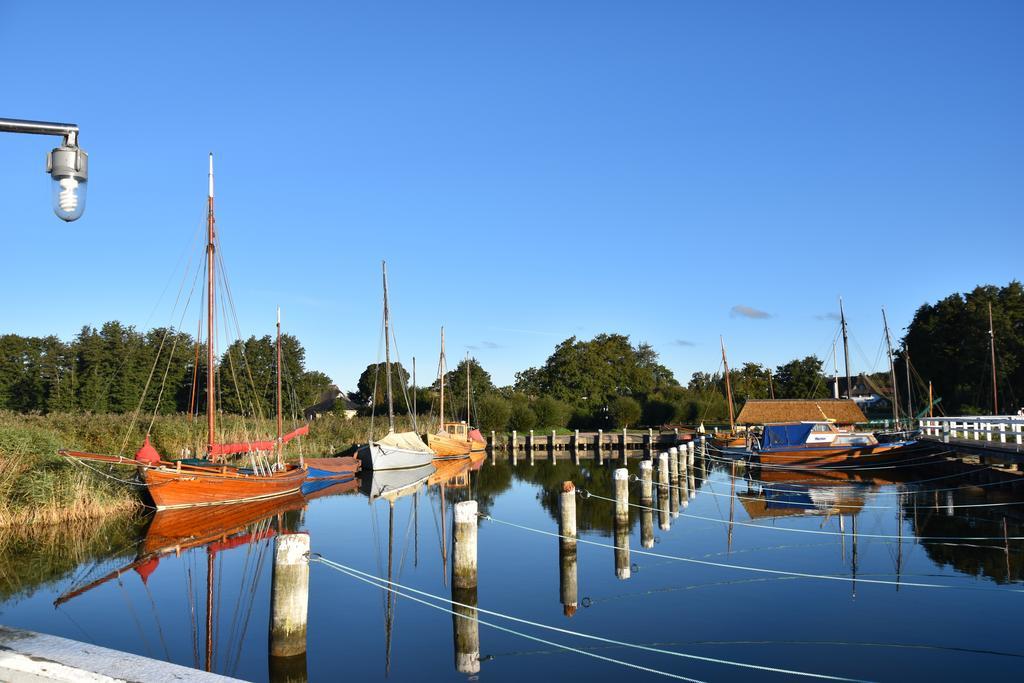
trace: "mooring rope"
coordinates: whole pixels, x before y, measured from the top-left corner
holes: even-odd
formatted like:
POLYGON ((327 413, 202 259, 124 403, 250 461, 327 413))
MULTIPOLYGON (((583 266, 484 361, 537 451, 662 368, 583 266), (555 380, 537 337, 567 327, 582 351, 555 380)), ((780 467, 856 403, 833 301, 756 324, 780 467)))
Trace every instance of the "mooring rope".
POLYGON ((694 683, 707 683, 704 681, 684 676, 597 654, 527 634, 496 624, 448 609, 414 596, 405 594, 390 586, 366 579, 339 566, 334 566, 318 556, 310 555, 310 561, 316 561, 358 580, 434 609, 465 619, 472 619, 483 625, 505 632, 571 652, 653 674, 694 683))
MULTIPOLYGON (((693 514, 688 512, 685 517, 704 521, 756 528, 760 529, 833 536, 846 536, 843 532, 808 529, 799 529, 788 527, 737 521, 730 522, 730 520, 693 514)), ((1024 536, 976 537, 932 536, 915 536, 916 540, 923 541, 991 541, 1024 540, 1024 536)), ((615 499, 599 495, 582 488, 577 488, 577 494, 584 498, 595 498, 599 500, 616 503, 615 499)), ((894 540, 902 538, 898 535, 884 534, 858 533, 858 537, 894 540)), ((627 501, 627 506, 659 512, 659 508, 653 507, 627 501)))
POLYGON ((972 590, 976 591, 1024 593, 1024 589, 993 589, 981 587, 883 580, 879 579, 866 579, 858 577, 819 574, 755 567, 697 559, 639 549, 600 542, 582 538, 565 536, 559 533, 535 528, 495 518, 487 514, 477 513, 481 518, 492 522, 551 537, 570 540, 584 544, 616 550, 628 550, 630 553, 707 566, 768 574, 853 583, 863 583, 909 587, 947 589, 972 590))
MULTIPOLYGON (((541 623, 458 602, 449 597, 439 596, 407 586, 328 560, 317 554, 312 554, 309 561, 317 561, 351 576, 393 592, 404 597, 411 597, 400 593, 404 590, 436 600, 518 623, 575 637, 593 640, 616 646, 637 649, 665 655, 749 669, 829 680, 844 681, 856 681, 860 680, 824 674, 813 673, 734 661, 679 652, 623 641, 570 630, 541 623)), ((582 653, 584 651, 559 645, 561 647, 582 653)), ((453 614, 458 614, 453 611, 440 608, 453 614)))
MULTIPOLYGON (((1024 500, 1005 502, 961 504, 918 504, 917 508, 925 510, 931 509, 944 510, 958 508, 972 508, 1003 507, 1019 505, 1024 505, 1024 500)), ((828 506, 832 509, 864 509, 895 510, 899 508, 890 505, 848 504, 837 503, 828 506)), ((816 484, 811 486, 835 492, 858 492, 857 487, 844 484, 834 486, 827 484, 816 484)), ((958 488, 888 492, 892 494, 910 497, 916 494, 929 494, 945 491, 958 491, 963 487, 958 488)), ((666 488, 689 492, 689 487, 670 484, 663 484, 652 480, 652 486, 658 487, 665 486, 666 488)), ((702 488, 698 490, 704 495, 709 495, 719 497, 732 498, 733 494, 726 494, 702 488)), ((776 488, 769 483, 772 492, 798 494, 807 492, 802 490, 784 489, 776 488)), ((787 505, 805 506, 811 508, 819 507, 815 502, 806 503, 795 501, 786 501, 787 505)), ((756 501, 760 499, 756 496, 745 494, 735 494, 736 499, 756 501)), ((636 474, 630 474, 630 481, 635 482, 642 480, 636 474)), ((886 492, 866 492, 873 496, 881 495, 886 492)), ((749 481, 735 477, 739 481, 749 481)), ((710 479, 703 480, 710 484, 710 479)), ((766 488, 762 482, 762 489, 766 488)), ((871 486, 864 483, 864 487, 871 486)))

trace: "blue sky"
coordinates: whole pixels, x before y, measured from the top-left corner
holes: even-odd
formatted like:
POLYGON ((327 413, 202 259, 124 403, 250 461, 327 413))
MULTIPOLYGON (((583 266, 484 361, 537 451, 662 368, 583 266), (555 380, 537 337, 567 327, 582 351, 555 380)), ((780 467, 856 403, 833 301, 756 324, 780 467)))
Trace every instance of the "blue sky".
POLYGON ((402 360, 415 356, 424 375, 436 366, 438 326, 446 325, 450 359, 470 348, 499 383, 511 383, 514 371, 542 363, 561 339, 610 331, 651 343, 681 380, 718 364, 718 334, 725 335, 731 361, 777 364, 811 353, 830 354, 838 296, 843 294, 855 340, 854 371, 877 361, 883 304, 898 335, 921 303, 983 283, 1003 284, 1019 276, 1024 165, 1024 4, 1017 2, 523 2, 266 3, 0 3, 0 116, 77 122, 90 158, 89 207, 80 222, 64 225, 52 215, 43 160, 52 140, 0 133, 0 227, 5 241, 3 332, 72 336, 82 325, 117 319, 139 326, 171 323, 169 294, 150 316, 167 282, 176 290, 184 253, 205 216, 206 153, 216 155, 218 224, 244 334, 272 332, 276 304, 284 308, 285 328, 304 341, 310 363, 347 388, 379 353, 380 260, 387 257, 402 360))

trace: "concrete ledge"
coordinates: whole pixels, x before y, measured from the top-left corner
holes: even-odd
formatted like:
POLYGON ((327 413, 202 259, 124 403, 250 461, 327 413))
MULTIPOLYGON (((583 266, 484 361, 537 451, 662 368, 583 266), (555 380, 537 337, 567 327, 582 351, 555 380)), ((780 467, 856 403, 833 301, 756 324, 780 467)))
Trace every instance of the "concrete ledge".
POLYGON ((59 637, 0 626, 0 680, 12 683, 32 683, 58 681, 130 682, 141 681, 158 683, 180 681, 226 682, 239 680, 145 657, 59 637))

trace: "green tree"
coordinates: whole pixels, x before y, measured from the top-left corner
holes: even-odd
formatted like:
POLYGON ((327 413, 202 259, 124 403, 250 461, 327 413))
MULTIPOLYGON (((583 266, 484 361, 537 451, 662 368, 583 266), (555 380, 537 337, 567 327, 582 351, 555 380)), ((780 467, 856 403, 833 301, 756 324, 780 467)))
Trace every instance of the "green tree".
POLYGON ((632 424, 635 425, 639 420, 641 416, 641 407, 638 401, 628 396, 620 396, 611 401, 608 412, 614 427, 619 428, 625 428, 632 424))
MULTIPOLYGON (((369 364, 360 376, 357 385, 357 392, 351 396, 352 400, 362 406, 369 406, 382 407, 386 412, 386 384, 387 374, 385 368, 386 363, 369 364)), ((408 393, 410 402, 412 397, 408 390, 410 375, 400 363, 395 362, 391 363, 392 390, 395 410, 399 412, 408 412, 409 408, 406 404, 406 397, 408 393)), ((420 411, 425 409, 418 405, 420 411)))
POLYGON ((548 428, 561 428, 566 426, 569 420, 572 410, 570 406, 549 396, 541 396, 532 403, 532 408, 537 418, 537 426, 548 428))
POLYGON ((805 399, 814 398, 825 398, 829 396, 828 381, 822 371, 822 361, 813 355, 800 359, 796 359, 777 367, 775 374, 775 393, 777 398, 805 399))
POLYGON ((510 416, 508 422, 508 430, 527 431, 537 426, 537 417, 529 404, 528 400, 523 396, 515 396, 511 402, 510 411, 510 416))
MULTIPOLYGON (((445 393, 446 399, 445 414, 456 418, 469 420, 466 415, 466 386, 467 360, 462 360, 455 369, 445 373, 445 393)), ((494 386, 489 373, 485 371, 475 358, 468 361, 470 368, 471 398, 478 401, 482 397, 494 391, 494 386)), ((435 391, 440 388, 436 381, 432 387, 435 391)))
MULTIPOLYGON (((1024 287, 1015 279, 1003 287, 989 285, 979 286, 966 293, 954 293, 933 304, 924 304, 916 312, 902 341, 903 349, 899 354, 899 376, 903 376, 905 352, 909 348, 911 366, 925 385, 917 387, 920 396, 926 395, 926 382, 932 381, 935 396, 943 399, 942 405, 948 414, 969 414, 980 407, 985 412, 992 412, 992 371, 989 334, 988 307, 992 306, 992 325, 995 337, 997 382, 1000 398, 999 413, 1015 412, 1024 396, 1024 287)), ((927 401, 917 400, 918 405, 923 408, 927 401)), ((901 404, 905 405, 905 399, 901 393, 901 404)))
POLYGON ((494 394, 481 397, 477 402, 476 409, 477 426, 483 432, 495 431, 500 432, 505 431, 508 427, 512 412, 510 402, 494 394))
POLYGON ((516 390, 535 396, 549 396, 573 405, 579 405, 585 401, 591 406, 606 406, 617 396, 644 396, 663 387, 677 384, 672 372, 657 362, 659 356, 650 345, 642 343, 634 347, 625 334, 599 334, 589 341, 582 341, 572 337, 560 343, 542 367, 524 371, 516 375, 516 390))

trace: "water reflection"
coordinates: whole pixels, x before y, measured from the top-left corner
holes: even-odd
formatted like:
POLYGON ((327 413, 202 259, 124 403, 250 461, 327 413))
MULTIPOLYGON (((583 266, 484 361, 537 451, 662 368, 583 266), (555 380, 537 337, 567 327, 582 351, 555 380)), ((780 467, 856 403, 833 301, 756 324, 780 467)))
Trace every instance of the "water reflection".
MULTIPOLYGON (((617 460, 526 459, 514 467, 507 461, 451 461, 419 471, 364 473, 360 478, 308 488, 299 496, 233 506, 160 512, 107 537, 106 549, 75 554, 66 542, 59 552, 83 559, 41 570, 34 585, 21 584, 4 604, 5 620, 84 640, 67 619, 115 631, 151 610, 163 626, 145 628, 155 655, 164 637, 172 661, 246 678, 297 681, 335 678, 339 637, 360 653, 345 665, 353 678, 463 678, 476 675, 512 680, 546 671, 514 635, 481 628, 478 609, 484 608, 541 621, 551 614, 558 582, 558 608, 580 630, 598 631, 666 620, 683 608, 703 615, 701 631, 684 648, 693 652, 735 657, 738 650, 711 643, 764 638, 756 624, 760 610, 789 616, 771 654, 748 644, 743 649, 745 659, 782 662, 832 673, 877 679, 877 659, 848 656, 848 647, 817 656, 795 642, 818 636, 814 624, 833 623, 829 639, 895 641, 900 627, 921 641, 955 638, 980 649, 979 640, 1002 638, 975 615, 996 613, 1012 595, 916 590, 905 601, 908 583, 931 582, 990 590, 1024 579, 1024 488, 1017 476, 991 469, 941 465, 859 473, 787 471, 719 460, 698 450, 692 465, 684 451, 662 481, 657 458, 650 469, 629 460, 628 506, 615 505, 617 460), (307 653, 270 657, 276 540, 307 531, 313 550, 442 598, 445 623, 438 628, 437 613, 385 590, 313 568, 307 653), (480 585, 456 585, 454 504, 475 499, 481 513, 559 535, 556 566, 554 538, 480 521, 480 585), (678 564, 669 557, 842 578, 832 582, 751 575, 732 569, 678 564), (562 514, 565 481, 586 489, 592 497, 570 494, 579 545, 568 537, 562 514), (940 632, 934 615, 954 610, 967 625, 940 632), (388 544, 373 567, 378 517, 388 544), (111 613, 84 615, 77 605, 103 605, 111 613), (62 612, 51 618, 41 608, 56 597, 62 612), (62 595, 46 590, 61 575, 62 595), (659 557, 643 555, 658 542, 659 557), (864 587, 870 579, 893 585, 864 587)), ((910 651, 893 655, 892 676, 913 676, 931 660, 910 651)), ((948 677, 967 674, 978 661, 943 659, 948 677)), ((592 678, 619 672, 564 659, 592 678)), ((130 632, 108 645, 146 653, 130 632)), ((683 668, 677 672, 713 679, 722 677, 683 668)), ((1012 643, 991 648, 1017 652, 1012 643)))

